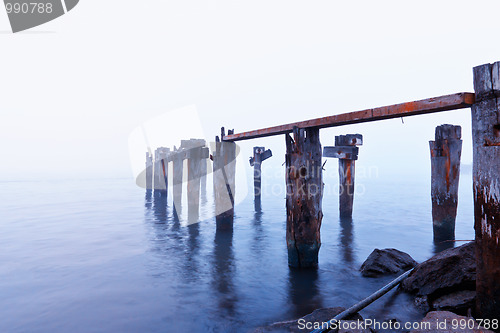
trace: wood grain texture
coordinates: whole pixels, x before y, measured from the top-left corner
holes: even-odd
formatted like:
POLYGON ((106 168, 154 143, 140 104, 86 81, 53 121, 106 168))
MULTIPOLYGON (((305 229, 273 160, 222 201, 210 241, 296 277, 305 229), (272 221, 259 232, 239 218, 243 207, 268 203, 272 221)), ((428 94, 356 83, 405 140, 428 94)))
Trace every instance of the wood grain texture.
POLYGON ((499 85, 498 76, 499 63, 487 64, 474 68, 474 86, 478 95, 476 103, 472 107, 473 168, 474 218, 475 223, 477 274, 476 285, 478 318, 500 319, 500 262, 500 139, 499 135, 500 123, 499 101, 496 89, 499 85))
POLYGON ((462 148, 461 131, 461 127, 446 124, 436 127, 435 140, 429 142, 431 157, 431 189, 432 211, 434 240, 439 242, 442 241, 455 239, 455 223, 457 211, 461 152, 462 148))
POLYGON ((315 128, 305 129, 294 128, 293 133, 293 139, 286 133, 286 154, 285 158, 286 168, 286 197, 287 219, 286 239, 288 252, 288 264, 292 267, 316 267, 318 263, 318 255, 321 244, 320 231, 323 216, 322 209, 322 194, 323 190, 322 175, 322 165, 321 146, 319 138, 319 129, 315 128))

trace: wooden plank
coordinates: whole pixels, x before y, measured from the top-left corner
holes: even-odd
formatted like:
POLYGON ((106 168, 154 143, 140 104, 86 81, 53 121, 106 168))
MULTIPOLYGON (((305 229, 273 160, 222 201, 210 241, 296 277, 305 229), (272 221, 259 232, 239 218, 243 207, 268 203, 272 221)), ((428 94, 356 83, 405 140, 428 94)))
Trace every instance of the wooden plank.
POLYGON ((363 143, 363 138, 361 134, 348 134, 346 135, 340 135, 335 137, 335 146, 353 146, 362 145, 363 143))
POLYGON ((271 157, 272 157, 272 152, 269 148, 268 150, 264 151, 261 156, 261 162, 271 157))
POLYGON ((357 160, 358 156, 359 148, 355 146, 328 146, 323 148, 323 157, 326 157, 344 159, 357 160))
POLYGON ((444 111, 466 108, 470 107, 474 102, 475 95, 472 93, 463 92, 454 94, 437 97, 416 101, 386 106, 330 116, 266 128, 224 136, 223 141, 238 141, 283 134, 292 132, 294 127, 303 128, 324 128, 352 124, 416 115, 444 111))

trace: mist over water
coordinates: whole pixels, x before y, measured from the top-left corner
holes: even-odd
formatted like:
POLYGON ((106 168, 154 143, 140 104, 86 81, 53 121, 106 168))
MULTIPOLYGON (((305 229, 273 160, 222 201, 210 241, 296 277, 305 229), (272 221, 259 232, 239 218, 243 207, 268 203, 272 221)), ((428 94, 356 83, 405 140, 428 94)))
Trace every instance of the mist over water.
MULTIPOLYGON (((167 199, 150 194, 135 185, 133 179, 120 179, 73 181, 1 182, 2 220, 0 224, 0 314, 0 331, 9 332, 138 332, 222 332, 249 331, 258 326, 302 316, 320 307, 350 306, 386 284, 393 276, 374 279, 360 277, 359 267, 374 248, 395 248, 407 252, 420 262, 427 259, 444 246, 435 247, 433 242, 429 180, 418 176, 401 178, 383 177, 357 180, 357 184, 363 184, 364 192, 355 197, 353 219, 338 219, 338 197, 334 192, 325 194, 323 201, 322 247, 317 271, 301 271, 288 269, 285 238, 285 196, 263 192, 262 209, 255 212, 252 193, 235 208, 234 231, 216 231, 213 217, 187 226, 184 220, 174 218, 171 194, 167 199)), ((423 314, 414 307, 412 297, 394 290, 361 312, 365 318, 388 319, 396 318, 402 321, 419 320, 423 314)), ((461 174, 456 239, 473 239, 472 187, 470 174, 461 174)), ((214 209, 209 190, 201 200, 200 217, 214 209)), ((265 182, 284 183, 284 179, 263 178, 265 182)))

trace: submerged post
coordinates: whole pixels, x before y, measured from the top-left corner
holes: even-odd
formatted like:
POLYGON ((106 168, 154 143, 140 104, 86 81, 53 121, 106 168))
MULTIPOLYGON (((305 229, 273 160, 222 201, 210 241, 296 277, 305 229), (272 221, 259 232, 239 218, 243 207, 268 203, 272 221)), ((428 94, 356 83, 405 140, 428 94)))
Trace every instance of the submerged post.
MULTIPOLYGON (((215 209, 217 229, 232 229, 233 225, 234 211, 235 178, 236 156, 236 144, 233 142, 225 142, 223 141, 225 134, 224 126, 221 130, 221 140, 217 135, 215 144, 215 148, 212 155, 213 163, 214 199, 215 197, 215 209)), ((233 134, 234 130, 228 130, 229 135, 233 134)))
POLYGON ((286 153, 285 157, 286 169, 286 192, 287 224, 286 237, 288 252, 288 266, 301 268, 317 266, 319 249, 321 245, 320 229, 323 216, 321 203, 323 186, 322 179, 322 155, 318 128, 300 129, 296 127, 293 130, 293 139, 289 134, 285 134, 286 144, 286 153))
POLYGON ((254 169, 254 192, 255 204, 256 208, 260 207, 261 195, 261 166, 262 162, 272 156, 272 153, 270 149, 266 150, 265 151, 265 147, 253 147, 253 157, 250 158, 250 164, 254 169))
POLYGON ((349 134, 347 135, 335 136, 335 147, 324 147, 324 157, 339 158, 339 213, 341 217, 352 217, 354 194, 355 166, 355 162, 358 158, 359 149, 356 145, 362 145, 363 140, 361 134, 349 134))
POLYGON ((473 170, 474 215, 475 220, 477 276, 476 281, 477 303, 477 315, 481 318, 496 319, 500 318, 500 265, 500 131, 500 62, 478 66, 473 69, 474 79, 475 101, 472 107, 473 170))
POLYGON ((146 190, 152 190, 153 186, 153 160, 152 156, 150 152, 146 152, 146 190))
POLYGON ((433 225, 434 241, 455 240, 455 223, 457 211, 461 150, 462 146, 461 133, 461 127, 446 124, 436 127, 435 133, 435 141, 429 141, 431 156, 431 188, 433 225))

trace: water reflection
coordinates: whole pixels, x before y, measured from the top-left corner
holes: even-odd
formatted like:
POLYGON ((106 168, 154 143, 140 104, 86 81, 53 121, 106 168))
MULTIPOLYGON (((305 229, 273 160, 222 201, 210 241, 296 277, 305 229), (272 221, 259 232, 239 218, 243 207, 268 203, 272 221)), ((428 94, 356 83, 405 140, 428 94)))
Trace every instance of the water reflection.
POLYGON ((450 240, 442 241, 434 240, 434 248, 433 250, 434 254, 437 254, 447 249, 454 248, 455 246, 455 242, 454 240, 450 240))
POLYGON ((340 242, 342 254, 343 258, 345 262, 350 264, 354 263, 355 259, 353 253, 353 221, 352 217, 339 217, 340 227, 340 242))
POLYGON ((254 218, 252 223, 254 232, 253 236, 252 249, 252 253, 253 253, 258 256, 257 257, 261 255, 261 253, 265 252, 265 248, 264 244, 262 244, 263 241, 266 237, 266 230, 264 230, 262 223, 263 212, 260 210, 254 212, 254 218))
POLYGON ((146 189, 145 200, 145 208, 149 209, 148 210, 152 208, 152 190, 148 189, 147 191, 146 189))
POLYGON ((162 195, 154 195, 153 198, 153 210, 155 219, 157 223, 166 223, 167 221, 168 216, 167 211, 167 197, 162 195))
POLYGON ((256 197, 254 200, 254 208, 256 212, 261 212, 262 209, 261 204, 261 197, 256 197))
POLYGON ((289 273, 289 299, 290 303, 293 307, 292 311, 293 315, 292 317, 295 318, 301 317, 312 312, 316 309, 323 307, 323 302, 318 289, 318 273, 317 269, 294 269, 290 268, 289 273))
POLYGON ((187 228, 187 243, 183 247, 185 248, 182 254, 181 254, 183 261, 182 265, 183 269, 183 277, 186 282, 195 282, 200 280, 200 267, 199 263, 200 257, 200 243, 199 239, 200 233, 200 227, 199 223, 195 223, 184 227, 187 228))
POLYGON ((234 279, 235 272, 233 246, 233 233, 232 229, 228 229, 224 230, 217 230, 215 235, 213 255, 214 260, 212 270, 212 284, 216 293, 216 297, 218 301, 218 309, 224 314, 234 316, 237 299, 235 292, 234 279))

